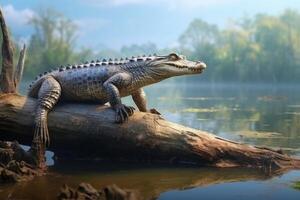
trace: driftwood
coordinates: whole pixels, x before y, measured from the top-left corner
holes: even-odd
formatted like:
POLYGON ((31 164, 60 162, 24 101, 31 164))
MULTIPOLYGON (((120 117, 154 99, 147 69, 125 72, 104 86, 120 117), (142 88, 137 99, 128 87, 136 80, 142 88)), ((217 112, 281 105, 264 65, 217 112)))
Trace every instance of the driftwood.
MULTIPOLYGON (((202 166, 227 167, 235 167, 240 166, 247 167, 262 168, 268 171, 291 168, 300 168, 300 160, 291 157, 282 153, 282 152, 229 141, 206 132, 186 127, 164 120, 160 116, 148 113, 137 112, 131 117, 127 123, 121 124, 114 123, 114 111, 107 106, 103 106, 79 104, 61 104, 56 106, 55 110, 49 114, 48 123, 51 140, 50 150, 54 151, 56 155, 67 158, 73 154, 76 157, 124 160, 162 162, 190 164, 202 166)), ((19 142, 25 144, 30 144, 32 136, 32 130, 36 100, 17 95, 5 94, 0 97, 0 130, 2 139, 14 139, 18 138, 19 142)))
POLYGON ((0 11, 0 22, 2 33, 2 41, 3 39, 2 46, 2 65, 1 80, 0 78, 1 84, 1 88, 2 92, 7 93, 17 92, 16 91, 16 87, 15 87, 13 78, 14 76, 13 56, 13 46, 11 41, 9 35, 8 29, 5 22, 3 14, 1 8, 0 11))
POLYGON ((22 77, 24 66, 26 51, 26 47, 25 44, 20 52, 20 53, 16 69, 14 67, 13 50, 14 50, 12 42, 10 39, 9 32, 6 24, 4 18, 1 8, 0 9, 0 25, 2 33, 2 68, 0 78, 0 89, 1 89, 3 93, 16 93, 17 89, 22 77))
POLYGON ((20 82, 21 82, 22 77, 24 68, 24 64, 26 55, 26 46, 24 43, 23 47, 20 52, 19 59, 17 64, 16 69, 14 73, 14 85, 16 89, 16 91, 18 91, 18 87, 20 82))

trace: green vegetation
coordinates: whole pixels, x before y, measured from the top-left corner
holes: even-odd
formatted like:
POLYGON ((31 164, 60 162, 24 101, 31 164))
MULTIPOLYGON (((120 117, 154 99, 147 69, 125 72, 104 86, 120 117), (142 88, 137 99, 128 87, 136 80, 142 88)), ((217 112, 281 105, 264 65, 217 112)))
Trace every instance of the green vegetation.
POLYGON ((187 55, 191 59, 201 59, 207 63, 209 67, 201 78, 195 76, 183 79, 187 81, 194 81, 196 80, 213 82, 274 82, 279 83, 294 82, 298 82, 300 77, 300 13, 293 10, 285 10, 280 16, 272 16, 264 14, 259 14, 250 18, 246 17, 238 21, 232 22, 226 27, 221 29, 217 26, 206 22, 200 19, 196 19, 190 23, 187 29, 178 39, 178 47, 173 49, 158 49, 155 44, 150 43, 139 45, 124 46, 120 50, 106 49, 102 49, 96 53, 89 49, 81 49, 75 48, 76 44, 76 30, 80 32, 72 21, 68 19, 61 14, 47 8, 29 22, 35 30, 29 41, 29 48, 25 74, 27 78, 32 78, 35 74, 48 70, 63 64, 81 62, 88 59, 95 58, 128 56, 152 53, 162 53, 174 51, 187 55))
POLYGON ((300 181, 298 181, 296 182, 291 186, 295 189, 300 190, 300 181))
POLYGON ((237 22, 232 22, 232 24, 223 30, 219 30, 218 27, 206 23, 201 20, 194 20, 186 31, 180 38, 181 48, 183 52, 193 58, 202 57, 207 63, 209 67, 204 78, 208 80, 215 81, 269 82, 298 82, 300 75, 300 14, 292 10, 287 10, 278 17, 260 14, 252 18, 245 18, 237 22))
POLYGON ((78 59, 78 58, 85 59, 90 55, 91 50, 83 50, 78 53, 74 51, 74 48, 76 41, 75 35, 76 27, 74 23, 59 13, 53 10, 48 9, 40 11, 39 15, 31 19, 29 23, 33 26, 35 31, 30 39, 28 51, 28 57, 25 69, 25 74, 31 77, 35 75, 39 72, 46 71, 62 64, 72 63, 78 59))

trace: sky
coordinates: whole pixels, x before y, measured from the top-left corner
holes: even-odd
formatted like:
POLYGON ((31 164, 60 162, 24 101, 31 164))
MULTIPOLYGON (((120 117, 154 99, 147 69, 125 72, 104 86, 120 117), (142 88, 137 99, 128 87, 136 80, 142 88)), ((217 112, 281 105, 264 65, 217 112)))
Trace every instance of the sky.
POLYGON ((216 24, 223 28, 230 20, 236 20, 244 16, 252 16, 258 13, 266 13, 274 15, 282 13, 284 9, 288 8, 300 11, 300 4, 299 0, 106 0, 50 0, 0 0, 0 5, 4 12, 7 22, 16 38, 26 41, 33 32, 32 28, 28 25, 28 20, 35 15, 39 9, 49 7, 59 11, 75 22, 79 30, 76 32, 77 38, 77 48, 84 47, 91 48, 96 51, 105 48, 118 49, 125 45, 138 44, 142 44, 150 42, 154 43, 160 48, 176 46, 179 37, 186 29, 191 21, 196 18, 202 19, 210 23, 216 24))

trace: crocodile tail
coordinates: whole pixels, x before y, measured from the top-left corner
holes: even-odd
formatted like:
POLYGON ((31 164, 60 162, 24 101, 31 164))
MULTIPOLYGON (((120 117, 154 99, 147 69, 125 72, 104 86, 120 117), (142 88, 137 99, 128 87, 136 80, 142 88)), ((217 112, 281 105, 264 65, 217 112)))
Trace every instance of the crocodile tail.
POLYGON ((28 94, 29 97, 37 98, 38 97, 38 93, 40 88, 46 77, 44 77, 46 76, 42 77, 36 81, 29 87, 28 94))

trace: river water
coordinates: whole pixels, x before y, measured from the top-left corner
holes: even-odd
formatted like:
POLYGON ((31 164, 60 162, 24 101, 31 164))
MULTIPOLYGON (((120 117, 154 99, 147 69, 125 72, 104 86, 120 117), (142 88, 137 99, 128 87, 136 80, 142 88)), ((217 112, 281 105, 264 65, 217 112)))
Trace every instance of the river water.
MULTIPOLYGON (((29 182, 12 185, 0 185, 0 199, 5 199, 9 196, 13 199, 55 199, 60 187, 65 183, 75 187, 82 182, 89 182, 97 188, 111 184, 115 184, 123 188, 133 189, 141 194, 146 199, 155 197, 162 200, 211 199, 247 199, 300 199, 300 190, 293 188, 294 183, 300 180, 300 171, 292 171, 276 176, 271 176, 259 171, 246 169, 228 169, 176 167, 151 165, 122 164, 112 163, 91 163, 87 164, 77 163, 59 163, 52 160, 53 153, 47 152, 47 161, 49 168, 49 175, 36 178, 29 182)), ((207 131, 226 138, 251 144, 283 149, 287 153, 300 157, 300 90, 299 86, 279 85, 265 85, 213 84, 193 83, 185 84, 175 79, 150 86, 145 89, 148 96, 149 107, 155 108, 168 120, 195 128, 207 131)), ((134 104, 130 98, 124 98, 125 104, 134 104)), ((25 83, 21 89, 25 93, 25 83)))

